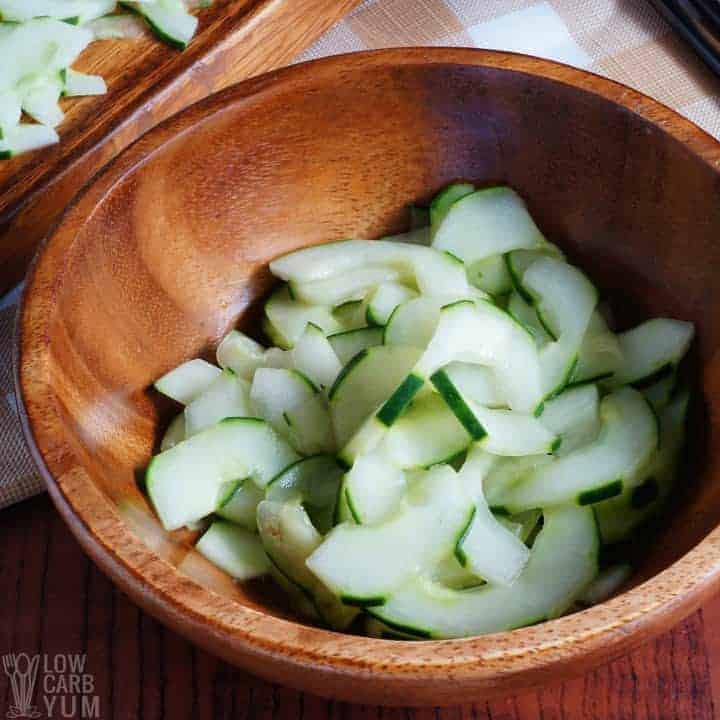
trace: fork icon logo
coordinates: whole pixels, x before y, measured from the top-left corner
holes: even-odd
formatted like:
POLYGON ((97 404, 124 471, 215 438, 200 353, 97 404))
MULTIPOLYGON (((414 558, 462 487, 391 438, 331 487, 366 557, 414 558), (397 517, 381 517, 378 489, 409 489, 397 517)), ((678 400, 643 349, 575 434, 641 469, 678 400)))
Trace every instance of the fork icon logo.
POLYGON ((8 719, 19 718, 37 718, 41 716, 41 712, 32 704, 40 661, 40 655, 29 656, 26 652, 17 654, 7 654, 2 656, 3 669, 10 680, 13 699, 14 703, 10 707, 6 715, 8 719))

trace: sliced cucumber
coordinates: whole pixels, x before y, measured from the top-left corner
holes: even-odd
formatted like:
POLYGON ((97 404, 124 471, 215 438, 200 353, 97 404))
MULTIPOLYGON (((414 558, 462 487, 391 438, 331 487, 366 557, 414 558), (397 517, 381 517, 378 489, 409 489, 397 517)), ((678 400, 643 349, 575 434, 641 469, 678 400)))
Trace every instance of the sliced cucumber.
POLYGON ((158 38, 172 47, 179 49, 185 49, 196 32, 198 24, 198 19, 186 11, 180 0, 155 0, 148 2, 121 2, 122 5, 137 12, 144 17, 151 29, 158 38))
POLYGON ((400 304, 417 297, 417 293, 411 289, 401 284, 394 282, 384 282, 378 286, 369 298, 366 313, 366 317, 368 325, 385 326, 393 312, 400 304))
POLYGON ((597 437, 600 427, 599 402, 599 395, 596 385, 590 384, 567 389, 553 399, 545 403, 540 419, 543 425, 560 438, 560 444, 555 453, 559 455, 566 455, 576 449, 592 441, 597 437))
POLYGON ((158 391, 176 401, 186 405, 190 403, 204 393, 208 388, 221 374, 221 369, 201 359, 192 359, 165 374, 155 382, 154 386, 158 391))
POLYGON ((337 500, 343 471, 331 455, 316 455, 304 458, 289 466, 270 482, 266 489, 266 499, 282 503, 301 504, 320 534, 326 534, 333 527, 337 500))
POLYGON ((625 483, 632 484, 639 469, 646 463, 658 445, 658 431, 656 419, 648 403, 640 393, 630 388, 623 388, 604 398, 600 405, 601 429, 597 439, 548 465, 539 469, 509 491, 501 503, 513 512, 571 502, 581 505, 595 503, 621 493, 625 483))
POLYGON ((618 387, 623 385, 645 383, 667 368, 675 368, 687 351, 694 334, 694 329, 691 323, 663 318, 657 318, 645 322, 633 329, 619 334, 618 338, 624 359, 622 365, 606 383, 608 387, 618 387))
POLYGON ((223 368, 231 370, 241 377, 251 381, 256 369, 265 363, 265 349, 259 343, 240 331, 233 330, 226 335, 218 346, 216 353, 217 362, 223 368))
POLYGON ((227 419, 168 450, 154 457, 147 470, 146 485, 150 497, 164 527, 170 531, 202 518, 215 510, 222 499, 222 488, 229 481, 250 477, 263 488, 280 470, 296 460, 298 455, 263 421, 251 418, 227 419))
POLYGON ((342 368, 341 363, 321 328, 309 322, 303 333, 297 341, 291 352, 294 367, 308 378, 316 385, 322 389, 330 389, 342 368))
POLYGON ((0 0, 0 21, 5 22, 23 22, 36 18, 53 18, 59 20, 76 19, 78 24, 83 24, 88 21, 108 14, 114 11, 116 4, 116 0, 0 0))
POLYGON ((271 347, 266 350, 263 363, 264 367, 279 369, 293 369, 292 354, 290 350, 283 350, 277 347, 271 347))
POLYGON ((16 89, 14 88, 0 91, 0 128, 6 128, 16 126, 20 121, 22 112, 20 96, 16 89))
POLYGON ((642 389, 644 395, 657 414, 660 413, 669 403, 676 388, 678 380, 675 369, 670 369, 665 374, 652 384, 642 389))
POLYGON ((322 329, 325 334, 331 334, 344 329, 340 323, 333 315, 330 309, 324 306, 310 305, 296 301, 291 297, 287 286, 280 286, 271 296, 265 304, 265 314, 271 325, 268 329, 274 342, 284 348, 292 347, 304 331, 307 323, 313 323, 322 329))
POLYGON ((375 327, 363 327, 338 333, 329 336, 328 339, 340 362, 344 365, 348 363, 356 354, 365 349, 383 344, 383 328, 375 327))
POLYGON ((358 299, 345 302, 333 309, 333 316, 340 324, 343 329, 337 332, 343 332, 366 327, 365 306, 363 299, 358 299))
POLYGON ((267 574, 270 570, 270 564, 261 542, 257 535, 253 534, 242 528, 226 521, 214 521, 196 544, 196 549, 209 560, 237 580, 244 581, 267 574))
POLYGON ((397 281, 400 277, 400 273, 391 267, 375 266, 369 266, 321 279, 306 282, 290 281, 290 288, 295 299, 309 304, 329 306, 337 306, 349 301, 364 297, 382 284, 397 281))
POLYGON ((448 461, 462 452, 470 445, 471 438, 442 398, 437 393, 427 392, 415 398, 407 410, 388 430, 383 445, 385 451, 395 464, 402 468, 423 468, 448 461))
POLYGON ((334 453, 337 449, 332 421, 326 398, 320 392, 294 407, 284 412, 283 416, 288 428, 287 432, 291 443, 299 452, 309 456, 320 453, 334 453))
POLYGON ((184 413, 181 412, 172 420, 165 433, 162 439, 160 447, 161 452, 170 449, 179 443, 186 439, 185 430, 185 418, 184 413))
POLYGON ((254 417, 254 413, 250 401, 250 385, 247 381, 237 376, 230 370, 224 370, 220 375, 216 377, 203 393, 185 407, 185 427, 186 437, 190 437, 224 419, 230 417, 254 417))
POLYGON ((509 585, 517 579, 529 559, 529 550, 521 540, 496 519, 490 511, 482 492, 482 484, 487 468, 487 459, 485 453, 473 449, 468 456, 460 473, 461 483, 477 487, 474 496, 475 506, 467 525, 456 542, 455 555, 461 565, 468 568, 472 573, 483 578, 488 582, 503 585, 509 585))
POLYGON ((538 259, 549 256, 561 261, 565 261, 562 251, 552 243, 545 242, 533 250, 520 249, 510 252, 503 256, 503 263, 508 273, 511 284, 524 301, 530 304, 534 304, 534 296, 532 291, 524 285, 523 276, 527 269, 538 259))
POLYGON ((59 136, 53 128, 37 124, 20 124, 12 127, 0 127, 0 160, 10 158, 20 154, 45 147, 59 142, 59 136))
POLYGON ((332 627, 339 630, 345 629, 358 614, 357 610, 345 606, 317 580, 307 567, 307 559, 322 542, 322 537, 315 528, 303 507, 299 504, 283 503, 265 499, 257 508, 258 526, 261 540, 270 559, 288 580, 299 587, 305 595, 310 597, 320 617, 332 627))
POLYGON ((408 208, 410 219, 410 230, 415 230, 427 228, 430 224, 430 213, 429 208, 416 205, 417 204, 410 204, 408 208))
POLYGON ((488 585, 462 591, 448 589, 421 576, 416 576, 391 595, 383 606, 369 608, 369 612, 384 622, 402 627, 430 638, 453 638, 509 630, 556 617, 569 608, 597 574, 598 535, 592 509, 567 506, 552 509, 545 512, 545 523, 533 546, 528 564, 512 586, 488 585))
POLYGON ((540 349, 554 340, 541 323, 534 307, 526 302, 519 293, 515 291, 510 294, 507 307, 508 313, 528 331, 534 337, 537 347, 540 349))
POLYGON ((475 191, 475 186, 468 183, 453 183, 442 190, 434 197, 431 203, 429 211, 429 220, 432 229, 434 233, 447 214, 453 204, 459 200, 475 191))
POLYGON ((375 413, 413 366, 421 352, 416 348, 404 346, 379 346, 370 348, 358 354, 346 365, 329 393, 331 413, 337 441, 340 447, 346 444, 368 416, 375 413))
POLYGON ((576 367, 573 373, 572 384, 579 384, 601 380, 610 376, 623 364, 623 352, 617 337, 608 327, 602 314, 597 310, 592 315, 581 345, 576 367))
POLYGON ((266 368, 259 368, 255 373, 250 392, 250 397, 257 414, 268 422, 277 430, 284 431, 287 426, 285 414, 309 400, 316 394, 317 390, 310 380, 297 370, 266 368))
POLYGON ((62 90, 62 95, 66 97, 89 96, 104 95, 107 91, 107 86, 104 79, 98 75, 91 75, 82 73, 75 71, 70 68, 67 68, 60 72, 64 82, 62 90))
POLYGON ((302 283, 320 280, 333 276, 340 276, 367 266, 382 266, 397 270, 403 283, 414 285, 422 293, 445 294, 457 297, 465 294, 468 288, 464 265, 446 253, 428 247, 382 240, 371 242, 360 240, 347 240, 299 250, 272 261, 269 266, 274 275, 294 283, 302 283))
POLYGON ((215 511, 217 515, 253 531, 257 530, 256 512, 258 504, 264 499, 265 493, 248 477, 233 484, 233 490, 219 506, 215 511))
POLYGON ((456 362, 446 365, 441 371, 453 385, 461 395, 484 407, 495 408, 504 406, 506 403, 499 391, 495 375, 491 369, 474 363, 456 362))
POLYGON ((421 567, 432 567, 452 550, 458 534, 466 524, 469 513, 469 503, 458 482, 455 472, 447 466, 440 466, 425 473, 409 496, 409 501, 399 512, 387 521, 377 525, 356 525, 344 524, 336 526, 307 560, 307 567, 329 588, 348 604, 367 606, 382 604, 391 592, 421 567))
POLYGON ((520 248, 533 248, 546 242, 532 219, 522 199, 508 187, 495 187, 474 192, 453 203, 434 234, 433 247, 450 252, 462 260, 468 266, 486 258, 520 248))
POLYGON ((590 606, 603 602, 616 594, 619 589, 629 578, 632 573, 632 567, 628 564, 617 564, 607 568, 600 573, 587 588, 579 599, 582 604, 590 606))
POLYGON ((469 265, 467 268, 468 278, 472 285, 493 295, 501 295, 512 291, 512 281, 504 262, 502 255, 494 255, 469 265))
POLYGON ((360 524, 374 524, 384 521, 397 510, 405 491, 405 480, 404 473, 379 452, 360 456, 345 477, 345 497, 354 520, 360 524))
POLYGON ((32 82, 24 82, 19 85, 23 112, 44 126, 55 127, 62 122, 64 115, 59 105, 59 101, 63 87, 63 83, 58 72, 51 75, 34 78, 32 82))
POLYGON ((91 30, 96 40, 109 39, 125 39, 142 37, 147 34, 147 27, 141 18, 133 14, 120 14, 116 15, 109 15, 97 18, 87 23, 86 28, 91 30))
POLYGON ((432 571, 431 576, 432 580, 437 583, 451 589, 460 590, 479 587, 485 583, 484 579, 476 575, 468 568, 460 564, 455 554, 443 558, 432 571))
POLYGON ((440 309, 445 303, 445 299, 432 296, 422 296, 403 303, 396 308, 388 319, 383 336, 383 343, 387 345, 404 345, 425 348, 432 338, 437 326, 440 316, 440 309))
POLYGON ((551 463, 554 459, 548 455, 538 455, 534 456, 506 457, 488 456, 494 460, 483 484, 483 490, 488 503, 493 510, 505 513, 506 517, 510 515, 509 511, 502 504, 504 498, 513 487, 531 475, 535 470, 551 463))

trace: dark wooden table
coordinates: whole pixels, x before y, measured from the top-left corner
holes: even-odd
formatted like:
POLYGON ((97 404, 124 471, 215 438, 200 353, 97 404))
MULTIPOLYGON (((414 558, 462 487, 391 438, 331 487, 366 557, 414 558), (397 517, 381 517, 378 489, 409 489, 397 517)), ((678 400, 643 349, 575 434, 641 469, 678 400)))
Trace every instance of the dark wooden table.
MULTIPOLYGON (((70 688, 72 672, 47 673, 41 665, 32 702, 45 717, 97 717, 104 719, 167 718, 174 720, 186 718, 320 719, 401 718, 408 720, 579 720, 704 720, 720 716, 720 597, 665 635, 628 656, 581 677, 524 694, 483 703, 436 710, 391 709, 335 703, 260 681, 204 653, 142 613, 89 562, 44 495, 0 512, 0 654, 15 653, 41 654, 50 664, 76 654, 86 656, 84 687, 70 688), (46 699, 54 703, 48 713, 46 699)), ((0 717, 4 719, 14 701, 10 681, 0 666, 0 717)))

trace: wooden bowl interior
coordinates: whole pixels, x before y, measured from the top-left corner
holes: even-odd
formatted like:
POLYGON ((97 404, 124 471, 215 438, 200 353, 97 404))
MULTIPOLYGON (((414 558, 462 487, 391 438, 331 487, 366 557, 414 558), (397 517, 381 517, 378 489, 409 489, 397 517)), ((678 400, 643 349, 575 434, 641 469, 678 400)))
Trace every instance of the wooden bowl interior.
POLYGON ((618 322, 625 325, 652 314, 693 320, 699 335, 690 369, 702 391, 695 406, 683 491, 658 537, 641 555, 640 580, 667 566, 699 542, 720 521, 720 487, 711 481, 719 459, 707 419, 717 415, 720 286, 715 277, 720 261, 719 173, 657 126, 599 96, 556 81, 521 72, 446 64, 368 67, 350 69, 320 71, 256 96, 238 98, 189 122, 120 178, 79 228, 56 271, 52 310, 47 322, 50 383, 67 442, 95 484, 114 503, 124 520, 161 556, 224 595, 284 617, 289 612, 261 589, 237 586, 190 549, 191 533, 166 534, 159 526, 137 484, 174 409, 149 388, 153 380, 188 357, 211 355, 220 337, 235 324, 257 336, 256 309, 273 282, 266 268, 269 260, 292 249, 343 237, 377 237, 405 228, 407 202, 426 203, 439 188, 460 177, 479 183, 507 182, 524 196, 543 231, 589 273, 611 300, 618 322))

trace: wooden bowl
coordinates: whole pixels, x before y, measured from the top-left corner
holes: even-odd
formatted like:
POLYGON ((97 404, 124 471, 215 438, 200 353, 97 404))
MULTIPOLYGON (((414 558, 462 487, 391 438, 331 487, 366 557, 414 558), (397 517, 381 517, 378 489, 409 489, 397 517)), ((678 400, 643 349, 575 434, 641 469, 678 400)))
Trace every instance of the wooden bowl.
POLYGON ((680 620, 713 592, 720 575, 720 457, 716 438, 720 399, 720 144, 668 109, 621 85, 552 62, 516 55, 460 49, 403 49, 341 57, 294 67, 249 81, 209 98, 156 128, 116 159, 74 202, 38 257, 27 286, 19 324, 18 381, 26 433, 55 504, 89 555, 138 605, 209 651, 271 680, 322 695, 379 704, 449 704, 516 690, 584 669, 621 653, 680 620), (289 250, 346 236, 373 237, 405 228, 407 202, 425 202, 440 188, 456 178, 508 182, 525 197, 545 233, 585 267, 612 299, 622 322, 651 312, 695 321, 698 332, 696 370, 703 390, 691 441, 692 468, 664 529, 645 555, 634 587, 600 606, 518 631, 454 641, 396 642, 334 633, 298 622, 258 584, 240 588, 191 550, 189 533, 168 535, 161 529, 136 484, 169 417, 169 408, 148 388, 155 378, 187 358, 209 352, 234 323, 253 328, 253 310, 271 286, 267 261, 289 250))

